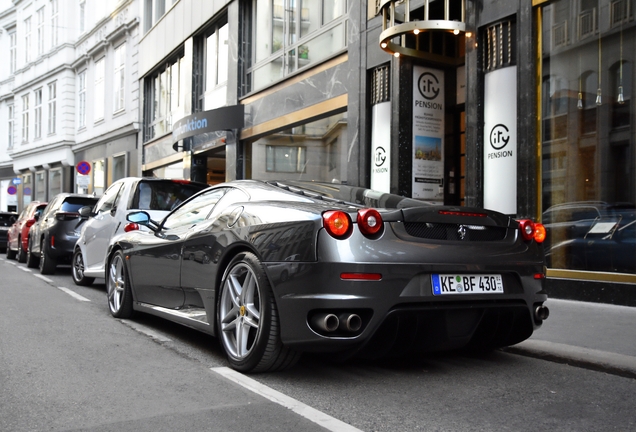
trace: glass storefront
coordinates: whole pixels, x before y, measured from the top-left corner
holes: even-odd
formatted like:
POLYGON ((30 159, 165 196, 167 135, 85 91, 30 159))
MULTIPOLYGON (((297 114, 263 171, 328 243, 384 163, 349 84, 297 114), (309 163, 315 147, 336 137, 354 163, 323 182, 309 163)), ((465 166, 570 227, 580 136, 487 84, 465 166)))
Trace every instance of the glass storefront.
POLYGON ((546 250, 548 268, 560 269, 636 274, 636 145, 636 135, 634 127, 634 60, 636 49, 636 23, 634 19, 634 0, 555 0, 541 7, 542 62, 541 73, 541 118, 542 220, 548 231, 546 250))
POLYGON ((319 120, 301 125, 269 135, 249 144, 247 149, 248 161, 246 177, 264 180, 283 180, 287 179, 320 181, 334 183, 347 183, 347 116, 345 112, 319 120))

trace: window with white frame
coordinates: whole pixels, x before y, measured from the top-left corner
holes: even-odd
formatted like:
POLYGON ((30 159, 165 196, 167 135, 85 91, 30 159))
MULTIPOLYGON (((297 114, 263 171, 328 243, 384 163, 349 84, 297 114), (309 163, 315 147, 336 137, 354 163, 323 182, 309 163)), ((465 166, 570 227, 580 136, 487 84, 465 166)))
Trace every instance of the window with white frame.
POLYGON ((29 138, 28 132, 29 128, 29 94, 27 94, 22 96, 22 142, 24 143, 28 142, 29 138))
POLYGON ((42 126, 42 88, 34 90, 34 139, 38 139, 41 138, 42 126))
POLYGON ((94 121, 98 121, 104 119, 104 91, 105 59, 103 56, 101 59, 95 62, 95 67, 94 74, 95 72, 94 91, 94 121))
POLYGON ((124 110, 125 94, 125 74, 126 52, 126 46, 125 43, 115 49, 114 64, 114 111, 124 110))
POLYGON ((86 4, 85 0, 81 0, 79 4, 79 24, 80 34, 85 32, 85 20, 86 4))
POLYGON ((12 74, 15 72, 17 64, 17 36, 15 31, 9 34, 10 42, 10 73, 12 74))
POLYGON ((84 128, 86 125, 86 70, 83 71, 78 74, 78 128, 84 128))
POLYGON ((14 104, 8 105, 8 149, 12 149, 13 148, 14 136, 14 105, 12 105, 14 104))
POLYGON ((155 23, 161 19, 161 18, 172 4, 176 3, 177 0, 144 0, 144 32, 148 31, 155 23))
POLYGON ((44 43, 45 39, 44 28, 45 15, 44 14, 45 10, 42 6, 37 12, 37 55, 40 56, 44 53, 44 43))
POLYGON ((29 63, 31 59, 30 54, 31 56, 31 17, 26 18, 24 21, 25 47, 25 63, 29 63))
POLYGON ((48 83, 48 127, 47 134, 56 134, 56 82, 48 83))
POLYGON ((59 17, 58 0, 50 0, 51 10, 51 16, 50 20, 51 26, 51 46, 53 47, 57 46, 58 42, 58 25, 59 17))

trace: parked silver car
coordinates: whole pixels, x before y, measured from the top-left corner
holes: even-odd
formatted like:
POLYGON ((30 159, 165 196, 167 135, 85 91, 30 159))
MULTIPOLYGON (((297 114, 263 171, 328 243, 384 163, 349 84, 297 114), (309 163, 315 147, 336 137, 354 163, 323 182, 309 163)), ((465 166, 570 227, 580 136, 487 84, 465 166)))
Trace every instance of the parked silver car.
MULTIPOLYGON (((195 193, 209 186, 204 183, 193 182, 186 180, 175 180, 150 178, 128 177, 114 182, 106 191, 94 207, 86 207, 80 210, 80 215, 86 220, 74 249, 72 264, 72 275, 74 282, 78 285, 91 285, 96 277, 104 277, 106 251, 111 237, 131 228, 126 219, 127 214, 133 211, 143 210, 147 212, 154 218, 161 220, 174 208, 195 193)), ((134 229, 147 229, 141 226, 134 229)))

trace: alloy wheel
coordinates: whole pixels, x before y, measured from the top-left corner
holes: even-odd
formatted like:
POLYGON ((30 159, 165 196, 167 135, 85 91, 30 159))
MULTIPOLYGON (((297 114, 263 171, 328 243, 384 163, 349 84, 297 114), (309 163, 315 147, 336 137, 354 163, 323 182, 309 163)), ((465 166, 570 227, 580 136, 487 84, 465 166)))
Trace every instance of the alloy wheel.
POLYGON ((261 299, 258 281, 251 267, 243 262, 232 268, 225 281, 220 302, 220 317, 221 333, 227 353, 236 359, 243 359, 247 357, 253 348, 260 330, 261 318, 261 299))

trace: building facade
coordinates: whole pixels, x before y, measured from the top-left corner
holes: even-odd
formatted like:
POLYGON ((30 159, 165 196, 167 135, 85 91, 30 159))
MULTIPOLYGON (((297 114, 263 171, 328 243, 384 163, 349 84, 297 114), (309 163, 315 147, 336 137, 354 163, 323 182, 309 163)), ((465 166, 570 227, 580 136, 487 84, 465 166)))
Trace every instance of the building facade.
POLYGON ((7 205, 20 210, 32 200, 47 201, 58 193, 68 191, 100 193, 108 182, 138 171, 135 146, 139 127, 136 51, 138 38, 139 4, 133 0, 112 2, 59 0, 10 1, 4 13, 11 17, 2 35, 2 45, 8 48, 10 62, 4 65, 3 95, 0 110, 4 124, 8 125, 3 144, 13 172, 2 172, 3 192, 5 183, 17 186, 14 194, 6 196, 7 205), (75 171, 76 165, 86 159, 92 168, 83 175, 75 171))
MULTIPOLYGON (((549 290, 557 295, 595 300, 602 292, 606 301, 636 305, 632 287, 636 280, 636 164, 633 96, 635 35, 634 0, 399 1, 305 0, 157 0, 121 1, 109 6, 69 0, 65 19, 78 21, 82 5, 97 17, 84 31, 67 35, 67 66, 52 69, 18 58, 16 70, 0 80, 0 121, 12 126, 14 140, 0 146, 11 147, 0 168, 11 167, 25 183, 43 172, 51 194, 51 172, 62 171, 61 187, 98 193, 122 174, 193 179, 211 184, 239 178, 300 179, 358 185, 448 205, 491 208, 516 217, 542 220, 548 231, 546 247, 549 290), (58 122, 55 136, 35 140, 36 106, 45 106, 51 82, 57 82, 58 122), (73 167, 85 160, 93 168, 88 178, 80 177, 73 167), (28 140, 23 140, 23 120, 29 118, 28 140)), ((39 6, 51 6, 55 0, 10 1, 0 17, 2 50, 25 43, 29 27, 35 45, 39 6), (16 43, 8 36, 15 29, 16 43)))

